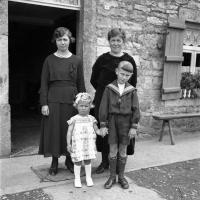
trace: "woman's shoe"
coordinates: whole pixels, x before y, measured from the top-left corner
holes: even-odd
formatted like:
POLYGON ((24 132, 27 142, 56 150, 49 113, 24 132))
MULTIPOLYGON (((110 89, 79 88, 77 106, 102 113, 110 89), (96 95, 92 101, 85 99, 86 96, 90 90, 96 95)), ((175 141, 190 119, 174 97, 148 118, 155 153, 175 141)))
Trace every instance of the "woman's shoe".
POLYGON ((67 156, 66 155, 65 165, 70 172, 73 173, 74 173, 74 164, 71 159, 71 157, 67 156))
POLYGON ((57 174, 58 170, 58 158, 54 157, 53 156, 52 161, 49 171, 49 174, 55 176, 57 174))
POLYGON ((56 168, 50 167, 49 172, 50 175, 55 176, 57 173, 58 169, 59 168, 55 167, 56 168))
POLYGON ((104 172, 105 170, 109 168, 109 163, 105 163, 103 162, 97 167, 96 172, 96 174, 100 174, 104 172))

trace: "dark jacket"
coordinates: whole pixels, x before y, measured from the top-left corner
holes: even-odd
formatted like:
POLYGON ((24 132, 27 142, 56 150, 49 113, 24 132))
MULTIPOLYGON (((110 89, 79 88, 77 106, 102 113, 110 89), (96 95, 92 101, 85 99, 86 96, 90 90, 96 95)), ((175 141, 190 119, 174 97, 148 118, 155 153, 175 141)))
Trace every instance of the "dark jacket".
POLYGON ((107 52, 98 57, 92 69, 92 73, 90 82, 96 91, 94 99, 95 109, 95 115, 96 119, 98 119, 98 115, 99 107, 104 90, 106 86, 107 85, 115 80, 116 80, 117 76, 116 75, 115 70, 118 66, 118 64, 122 61, 128 61, 133 65, 134 71, 132 76, 129 81, 129 82, 132 86, 136 87, 137 81, 137 68, 134 60, 133 57, 126 53, 125 52, 123 56, 119 57, 112 56, 109 52, 107 52))
POLYGON ((122 94, 123 95, 120 95, 119 90, 116 79, 115 81, 110 84, 105 88, 101 102, 99 110, 99 116, 100 126, 107 126, 107 122, 109 117, 109 115, 113 114, 116 115, 130 115, 132 116, 131 121, 131 127, 135 127, 136 128, 140 118, 139 103, 136 89, 128 83, 126 83, 125 88, 122 94))

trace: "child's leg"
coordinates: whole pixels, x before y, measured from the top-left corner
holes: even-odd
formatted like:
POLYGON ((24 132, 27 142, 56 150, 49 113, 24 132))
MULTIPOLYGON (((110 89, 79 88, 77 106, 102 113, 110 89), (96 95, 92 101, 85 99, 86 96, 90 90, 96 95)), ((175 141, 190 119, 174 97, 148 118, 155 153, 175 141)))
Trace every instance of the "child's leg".
POLYGON ((91 160, 84 160, 85 167, 86 179, 87 186, 89 186, 90 187, 94 185, 93 182, 92 178, 91 177, 91 160))
POLYGON ((112 185, 116 183, 116 169, 117 159, 118 145, 116 144, 110 144, 109 162, 110 168, 110 176, 106 183, 105 182, 104 186, 106 189, 110 189, 112 186, 112 185))
POLYGON ((82 162, 81 161, 79 162, 75 162, 74 165, 74 176, 75 174, 74 186, 78 188, 82 187, 80 176, 81 166, 82 162))
POLYGON ((118 166, 119 173, 118 176, 118 181, 122 188, 124 189, 128 189, 129 187, 129 185, 127 181, 124 176, 125 167, 127 158, 127 145, 121 144, 119 144, 119 151, 118 166))

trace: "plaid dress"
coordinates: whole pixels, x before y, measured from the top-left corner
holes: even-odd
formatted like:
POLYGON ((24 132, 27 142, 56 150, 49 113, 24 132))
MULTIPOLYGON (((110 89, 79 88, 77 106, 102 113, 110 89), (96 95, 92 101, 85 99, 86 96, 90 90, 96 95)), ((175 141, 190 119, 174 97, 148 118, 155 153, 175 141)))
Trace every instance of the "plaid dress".
POLYGON ((89 115, 85 116, 75 115, 76 116, 69 118, 71 119, 67 121, 68 125, 74 123, 74 126, 72 134, 72 148, 71 157, 73 162, 77 162, 90 159, 95 159, 97 151, 96 150, 96 134, 94 130, 93 125, 93 124, 98 122, 96 120, 93 116, 89 115))

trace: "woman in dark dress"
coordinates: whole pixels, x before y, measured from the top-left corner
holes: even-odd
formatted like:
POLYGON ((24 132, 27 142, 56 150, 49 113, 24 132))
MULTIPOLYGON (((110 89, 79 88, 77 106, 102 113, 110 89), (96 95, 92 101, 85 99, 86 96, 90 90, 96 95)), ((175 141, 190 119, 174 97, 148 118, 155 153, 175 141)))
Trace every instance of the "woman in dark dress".
POLYGON ((58 158, 62 155, 66 156, 65 164, 69 170, 73 173, 73 164, 69 152, 67 152, 67 143, 66 139, 67 129, 67 121, 77 112, 73 106, 73 101, 77 93, 85 91, 85 87, 83 73, 83 67, 80 58, 74 55, 69 51, 69 47, 70 43, 74 41, 71 33, 68 28, 63 27, 59 27, 54 31, 52 41, 57 47, 57 51, 46 58, 44 62, 41 77, 40 99, 41 107, 42 105, 41 111, 43 116, 42 119, 42 125, 40 143, 39 150, 39 154, 46 156, 44 157, 51 156, 52 158, 52 162, 49 171, 50 175, 56 175, 58 168, 58 158))
MULTIPOLYGON (((92 69, 92 73, 90 82, 96 91, 94 99, 95 108, 94 109, 94 114, 97 120, 98 119, 100 102, 106 85, 107 85, 112 82, 117 78, 116 75, 115 70, 120 62, 123 61, 128 61, 133 65, 134 69, 134 73, 131 78, 130 77, 129 83, 135 87, 136 87, 137 81, 137 70, 135 62, 133 58, 128 54, 122 51, 123 46, 125 42, 126 38, 125 32, 122 29, 118 28, 114 28, 108 32, 108 40, 110 47, 110 52, 105 53, 99 56, 96 61, 92 69)), ((109 153, 108 136, 105 136, 103 139, 101 136, 97 136, 97 150, 102 153, 102 160, 101 164, 97 167, 96 173, 103 173, 105 169, 109 168, 108 155, 109 153)))

